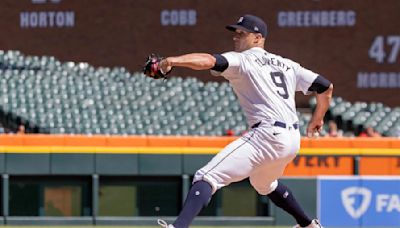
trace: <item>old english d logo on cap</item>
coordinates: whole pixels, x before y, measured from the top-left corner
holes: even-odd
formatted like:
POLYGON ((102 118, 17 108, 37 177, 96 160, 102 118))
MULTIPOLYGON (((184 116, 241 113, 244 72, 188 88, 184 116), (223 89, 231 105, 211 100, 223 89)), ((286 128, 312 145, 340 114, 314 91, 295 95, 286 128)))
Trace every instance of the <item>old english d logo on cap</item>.
POLYGON ((236 31, 236 29, 241 29, 241 30, 253 33, 259 33, 264 37, 266 37, 267 33, 267 26, 265 22, 260 18, 256 16, 247 14, 239 18, 236 24, 226 26, 227 29, 231 31, 236 31))

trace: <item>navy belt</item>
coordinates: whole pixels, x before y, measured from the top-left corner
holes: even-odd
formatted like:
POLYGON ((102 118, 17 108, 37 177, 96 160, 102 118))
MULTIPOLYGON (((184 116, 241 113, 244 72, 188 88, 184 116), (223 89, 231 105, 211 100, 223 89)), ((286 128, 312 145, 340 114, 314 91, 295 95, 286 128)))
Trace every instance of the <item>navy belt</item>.
MULTIPOLYGON (((273 125, 274 126, 280 127, 283 128, 287 128, 288 125, 286 123, 278 121, 275 121, 273 125)), ((250 127, 252 128, 256 128, 261 124, 261 120, 260 122, 256 123, 255 124, 250 127)), ((291 126, 293 126, 293 128, 297 130, 299 128, 299 124, 297 123, 295 123, 291 126)))

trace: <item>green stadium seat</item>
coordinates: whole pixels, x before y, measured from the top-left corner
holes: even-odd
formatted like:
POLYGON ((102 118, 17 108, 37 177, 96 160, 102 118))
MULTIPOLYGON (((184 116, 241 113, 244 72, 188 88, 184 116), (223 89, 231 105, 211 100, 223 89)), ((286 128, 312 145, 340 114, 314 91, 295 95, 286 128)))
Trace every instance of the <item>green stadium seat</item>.
MULTIPOLYGON (((50 56, 25 56, 17 51, 0 51, 0 87, 1 93, 0 106, 3 111, 28 119, 44 129, 50 127, 50 133, 63 133, 74 134, 78 133, 95 134, 139 134, 220 135, 225 134, 227 129, 232 129, 239 134, 247 129, 245 117, 231 88, 228 83, 202 82, 195 78, 186 78, 172 77, 165 81, 153 80, 140 73, 129 73, 126 68, 120 67, 109 68, 101 67, 96 68, 86 63, 62 62, 50 56)), ((370 124, 377 127, 386 134, 391 134, 399 124, 400 108, 392 110, 381 103, 348 102, 339 97, 334 97, 330 107, 329 114, 334 118, 340 118, 344 121, 352 122, 353 127, 364 126, 370 124)), ((306 126, 309 118, 299 115, 299 121, 301 125, 306 126)), ((309 102, 312 109, 316 101, 313 97, 309 102)), ((304 127, 299 129, 304 133, 304 127)))

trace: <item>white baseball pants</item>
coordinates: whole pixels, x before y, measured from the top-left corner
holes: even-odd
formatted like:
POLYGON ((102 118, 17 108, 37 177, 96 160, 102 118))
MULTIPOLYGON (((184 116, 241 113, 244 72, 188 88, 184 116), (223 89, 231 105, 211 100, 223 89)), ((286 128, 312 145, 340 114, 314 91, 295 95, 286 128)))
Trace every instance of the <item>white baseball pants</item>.
POLYGON ((214 193, 219 189, 233 182, 237 182, 249 177, 250 183, 260 195, 266 195, 275 190, 277 186, 277 179, 281 177, 287 164, 295 157, 300 147, 300 135, 299 130, 292 125, 286 124, 286 128, 279 126, 275 126, 271 123, 263 121, 259 126, 250 130, 246 134, 229 144, 222 150, 206 165, 196 172, 193 182, 204 180, 211 184, 214 193))

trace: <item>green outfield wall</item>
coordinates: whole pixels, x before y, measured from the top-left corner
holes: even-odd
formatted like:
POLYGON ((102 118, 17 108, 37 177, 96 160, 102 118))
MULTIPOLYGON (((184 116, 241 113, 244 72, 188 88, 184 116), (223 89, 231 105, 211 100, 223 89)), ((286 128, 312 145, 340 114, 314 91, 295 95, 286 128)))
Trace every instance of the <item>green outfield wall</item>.
MULTIPOLYGON (((2 195, 1 200, 0 223, 12 225, 35 224, 57 224, 86 225, 91 224, 154 225, 157 218, 173 220, 179 212, 183 201, 191 184, 192 176, 196 170, 206 164, 214 154, 202 154, 132 153, 91 153, 75 151, 71 153, 45 153, 28 151, 28 152, 19 151, 14 153, 10 152, 0 154, 1 189, 2 195)), ((208 207, 204 209, 194 223, 200 225, 293 225, 295 221, 281 210, 270 203, 267 197, 258 195, 251 187, 247 180, 245 180, 222 189, 215 194, 208 207)), ((316 216, 316 180, 312 178, 293 178, 285 177, 282 181, 291 188, 311 216, 316 216)))

